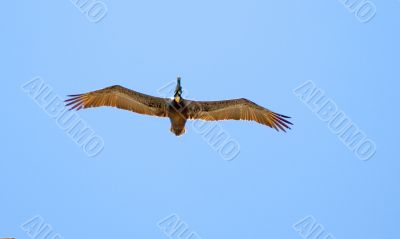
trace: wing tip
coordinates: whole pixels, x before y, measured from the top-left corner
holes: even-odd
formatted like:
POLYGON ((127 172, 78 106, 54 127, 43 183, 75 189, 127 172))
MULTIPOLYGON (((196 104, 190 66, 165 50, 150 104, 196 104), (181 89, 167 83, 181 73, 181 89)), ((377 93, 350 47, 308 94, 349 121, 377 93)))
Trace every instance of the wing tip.
POLYGON ((293 125, 293 123, 285 119, 287 119, 291 118, 291 117, 284 115, 276 113, 273 113, 274 122, 273 123, 279 127, 274 127, 276 130, 277 128, 281 129, 277 131, 282 131, 286 133, 287 132, 286 129, 291 130, 291 127, 288 125, 293 125))
POLYGON ((65 104, 65 107, 67 107, 69 112, 75 109, 77 111, 83 108, 84 106, 82 100, 82 94, 77 94, 73 95, 67 95, 68 99, 64 100, 65 104))

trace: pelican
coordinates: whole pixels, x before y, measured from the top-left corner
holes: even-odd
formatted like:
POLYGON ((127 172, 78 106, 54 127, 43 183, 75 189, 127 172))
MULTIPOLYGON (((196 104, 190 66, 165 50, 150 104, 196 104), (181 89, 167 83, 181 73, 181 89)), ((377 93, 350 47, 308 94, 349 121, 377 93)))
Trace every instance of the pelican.
POLYGON ((82 94, 72 95, 65 101, 70 110, 77 110, 95 107, 108 106, 130 111, 141 114, 162 117, 168 117, 171 123, 171 127, 170 131, 177 136, 185 134, 185 125, 188 120, 204 120, 208 121, 229 120, 242 120, 253 121, 271 127, 278 131, 286 131, 292 123, 286 120, 291 117, 276 113, 253 102, 244 98, 216 101, 201 101, 187 100, 182 97, 181 77, 178 77, 173 99, 155 97, 131 90, 118 85, 111 86, 106 88, 82 94))

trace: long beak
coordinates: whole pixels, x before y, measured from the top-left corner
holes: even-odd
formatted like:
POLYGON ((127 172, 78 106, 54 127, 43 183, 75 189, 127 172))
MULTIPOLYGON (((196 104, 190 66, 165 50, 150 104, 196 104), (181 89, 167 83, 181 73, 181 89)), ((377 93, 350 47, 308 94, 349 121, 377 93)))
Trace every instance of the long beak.
POLYGON ((176 90, 180 90, 181 88, 181 77, 178 77, 177 80, 177 85, 176 90))

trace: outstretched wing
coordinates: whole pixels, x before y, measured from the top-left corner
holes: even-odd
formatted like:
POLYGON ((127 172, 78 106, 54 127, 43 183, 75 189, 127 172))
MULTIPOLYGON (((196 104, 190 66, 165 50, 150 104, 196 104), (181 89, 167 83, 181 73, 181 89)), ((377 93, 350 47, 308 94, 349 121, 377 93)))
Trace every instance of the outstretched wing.
POLYGON ((238 99, 219 101, 187 101, 187 108, 189 119, 198 119, 210 121, 219 120, 242 120, 255 121, 261 124, 266 125, 275 129, 278 131, 281 130, 286 132, 286 129, 290 129, 289 125, 293 124, 285 119, 290 117, 275 113, 248 100, 241 98, 243 99, 238 99))
POLYGON ((69 95, 70 98, 65 101, 70 108, 70 110, 76 109, 77 110, 94 107, 109 106, 131 111, 141 114, 164 117, 166 116, 166 107, 168 99, 156 97, 151 96, 134 91, 118 85, 113 86, 83 94, 73 95, 69 95))

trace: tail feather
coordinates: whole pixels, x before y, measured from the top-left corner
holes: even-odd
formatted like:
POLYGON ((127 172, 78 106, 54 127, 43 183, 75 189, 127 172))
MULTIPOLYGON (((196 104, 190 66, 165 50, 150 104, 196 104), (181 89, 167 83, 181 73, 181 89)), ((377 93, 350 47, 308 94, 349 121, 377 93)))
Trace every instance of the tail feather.
POLYGON ((171 132, 177 136, 181 136, 181 135, 185 134, 186 131, 185 128, 173 128, 173 126, 170 130, 171 132))

